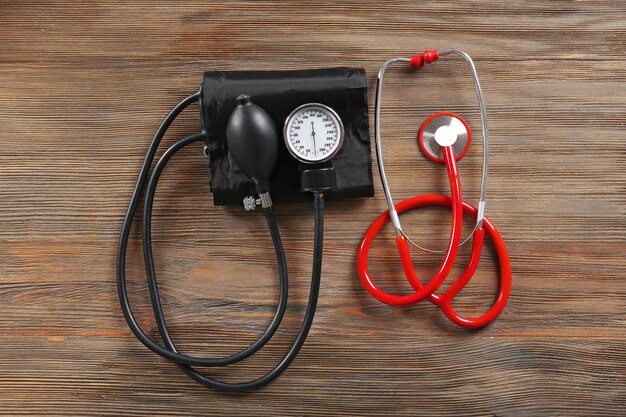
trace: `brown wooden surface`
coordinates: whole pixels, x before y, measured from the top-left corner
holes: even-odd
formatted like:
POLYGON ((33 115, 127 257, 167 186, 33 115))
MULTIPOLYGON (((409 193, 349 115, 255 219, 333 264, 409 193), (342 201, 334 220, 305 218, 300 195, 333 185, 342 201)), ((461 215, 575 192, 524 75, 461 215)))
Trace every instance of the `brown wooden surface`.
MULTIPOLYGON (((626 8, 621 1, 316 2, 143 2, 54 3, 0 1, 0 414, 117 415, 383 415, 626 415, 626 200, 625 156, 626 8), (375 301, 359 286, 354 255, 363 230, 386 207, 377 176, 375 199, 327 203, 324 273, 319 309, 310 337, 295 362, 279 379, 259 392, 223 395, 195 384, 174 365, 146 350, 130 333, 119 310, 115 282, 115 252, 123 214, 151 136, 164 115, 176 102, 199 85, 203 70, 310 68, 341 65, 362 66, 368 70, 372 111, 376 71, 388 57, 429 48, 465 49, 475 58, 488 104, 492 151, 487 213, 504 235, 512 258, 514 285, 509 305, 496 323, 477 333, 458 330, 430 305, 394 309, 375 301)), ((277 291, 272 250, 261 215, 211 206, 205 160, 198 146, 175 158, 160 186, 155 217, 155 252, 165 306, 175 336, 186 351, 209 356, 235 352, 253 340, 272 315, 277 291)), ((470 80, 462 62, 448 60, 415 75, 396 70, 390 72, 383 120, 388 171, 396 198, 446 190, 443 169, 423 159, 413 138, 421 121, 434 111, 451 110, 466 116, 479 139, 479 121, 470 80)), ((313 219, 309 204, 276 208, 291 272, 291 304, 284 325, 269 347, 243 365, 209 373, 230 380, 260 375, 281 359, 299 326, 308 291, 313 219)), ((469 314, 487 308, 495 290, 497 275, 491 251, 486 247, 480 271, 456 304, 469 314)), ((406 292, 390 229, 372 251, 370 268, 386 289, 406 292)), ((441 246, 449 220, 445 210, 428 209, 403 216, 406 227, 417 240, 441 246)), ((132 300, 141 323, 154 336, 136 227, 128 259, 132 300)), ((478 145, 461 164, 467 200, 477 197, 480 153, 478 145)), ((177 122, 166 143, 199 129, 194 110, 177 122)), ((415 253, 415 266, 424 276, 432 272, 439 258, 415 253)))

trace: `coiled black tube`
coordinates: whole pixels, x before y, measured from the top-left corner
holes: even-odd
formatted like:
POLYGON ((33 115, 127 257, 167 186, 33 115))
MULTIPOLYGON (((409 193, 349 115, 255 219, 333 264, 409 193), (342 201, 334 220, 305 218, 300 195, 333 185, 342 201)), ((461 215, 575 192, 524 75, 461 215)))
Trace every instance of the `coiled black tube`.
POLYGON ((177 142, 167 150, 157 163, 149 181, 145 199, 143 225, 143 244, 146 270, 153 310, 157 324, 166 347, 162 347, 145 334, 133 316, 128 297, 125 276, 125 259, 132 222, 137 208, 141 192, 148 178, 149 171, 160 142, 171 123, 187 106, 200 98, 201 90, 182 100, 166 117, 157 131, 147 153, 124 220, 119 242, 117 262, 117 274, 118 294, 123 314, 133 334, 147 347, 154 352, 177 363, 193 379, 206 386, 226 391, 243 391, 259 387, 273 380, 284 371, 295 358, 304 343, 312 324, 318 300, 321 276, 323 237, 323 195, 315 192, 315 234, 312 278, 309 300, 302 326, 291 348, 281 362, 272 370, 258 379, 241 383, 230 383, 217 381, 200 374, 190 366, 223 366, 243 360, 253 354, 266 344, 276 332, 285 313, 288 296, 288 277, 285 256, 274 214, 271 208, 263 209, 275 249, 279 269, 280 293, 278 305, 274 318, 263 334, 251 345, 237 354, 220 358, 198 358, 180 354, 168 332, 166 320, 163 314, 153 262, 151 239, 151 217, 154 198, 159 178, 165 166, 174 154, 188 144, 203 141, 204 133, 195 134, 177 142))
MULTIPOLYGON (((204 140, 204 134, 195 134, 179 141, 173 145, 165 152, 156 165, 153 171, 147 188, 144 205, 142 234, 144 259, 148 285, 155 319, 162 337, 167 347, 167 355, 177 351, 167 329, 167 324, 162 309, 154 265, 152 250, 151 224, 153 203, 159 179, 164 168, 173 155, 187 145, 204 140)), ((278 264, 280 288, 279 303, 274 317, 268 328, 257 341, 239 353, 227 357, 212 359, 202 359, 185 356, 186 361, 179 361, 174 358, 170 358, 181 364, 201 366, 225 366, 243 360, 257 351, 270 340, 280 325, 286 309, 288 296, 288 275, 284 250, 273 211, 268 207, 264 212, 275 250, 278 264)))

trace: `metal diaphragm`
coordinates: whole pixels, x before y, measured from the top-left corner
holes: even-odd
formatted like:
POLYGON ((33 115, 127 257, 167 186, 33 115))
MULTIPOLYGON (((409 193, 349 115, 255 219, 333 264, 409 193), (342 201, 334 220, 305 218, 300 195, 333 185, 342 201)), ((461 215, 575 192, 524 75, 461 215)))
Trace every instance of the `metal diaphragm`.
POLYGON ((456 135, 456 140, 452 146, 453 146, 457 160, 461 159, 467 151, 471 142, 471 135, 468 124, 460 117, 451 113, 438 113, 429 117, 422 126, 419 133, 419 141, 422 151, 432 160, 438 162, 443 163, 442 147, 436 140, 436 135, 441 138, 441 134, 437 135, 437 131, 441 128, 445 131, 447 137, 456 135))

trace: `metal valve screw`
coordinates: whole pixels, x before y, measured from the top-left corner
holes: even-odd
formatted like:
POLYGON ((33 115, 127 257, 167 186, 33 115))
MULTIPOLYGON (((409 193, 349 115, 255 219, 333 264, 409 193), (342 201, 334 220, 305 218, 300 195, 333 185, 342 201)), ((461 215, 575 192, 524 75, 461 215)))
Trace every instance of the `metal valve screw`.
POLYGON ((243 198, 243 205, 245 210, 248 211, 255 210, 256 206, 261 205, 261 201, 260 198, 257 198, 253 196, 247 196, 243 198))

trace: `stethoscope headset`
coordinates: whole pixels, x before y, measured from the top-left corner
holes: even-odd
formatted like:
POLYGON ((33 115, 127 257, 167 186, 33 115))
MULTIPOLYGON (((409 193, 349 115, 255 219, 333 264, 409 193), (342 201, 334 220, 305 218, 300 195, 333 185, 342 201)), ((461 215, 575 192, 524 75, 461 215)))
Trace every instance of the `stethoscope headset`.
POLYGON ((141 168, 123 223, 117 255, 117 276, 118 294, 123 314, 133 334, 150 350, 176 363, 189 377, 206 386, 224 391, 245 391, 263 386, 281 374, 295 358, 303 345, 311 327, 316 310, 321 277, 323 237, 324 192, 332 187, 326 181, 328 169, 312 169, 306 171, 315 185, 307 188, 314 196, 315 226, 312 277, 308 303, 300 330, 287 353, 275 368, 261 377, 251 381, 235 383, 219 381, 201 374, 193 367, 222 367, 239 362, 251 356, 268 343, 278 329, 285 313, 288 299, 288 274, 285 254, 273 209, 269 179, 276 162, 278 146, 278 134, 274 123, 266 111, 252 102, 250 97, 243 95, 237 98, 237 105, 230 117, 226 133, 230 153, 240 169, 254 182, 258 197, 246 203, 248 209, 260 204, 266 221, 274 247, 278 266, 279 282, 279 300, 273 319, 260 337, 246 348, 235 354, 219 358, 202 358, 190 356, 179 352, 170 334, 162 308, 152 252, 151 223, 154 199, 159 179, 167 163, 178 151, 191 144, 204 142, 207 136, 205 125, 202 131, 180 140, 167 149, 150 172, 159 145, 169 127, 179 114, 192 103, 198 102, 202 112, 202 89, 180 102, 167 116, 156 131, 141 168), (146 188, 143 212, 142 237, 146 276, 154 315, 164 346, 160 345, 144 332, 133 315, 129 300, 125 273, 127 247, 134 215, 136 214, 141 193, 146 188))
POLYGON ((357 259, 358 274, 365 289, 376 299, 386 304, 398 306, 414 304, 426 299, 440 308, 451 321, 460 326, 471 328, 483 327, 494 320, 502 311, 509 297, 511 286, 511 266, 507 250, 501 235, 491 221, 485 215, 487 178, 488 174, 488 130, 485 104, 475 65, 469 55, 462 51, 452 49, 443 51, 428 50, 419 55, 408 58, 402 57, 391 58, 381 68, 378 75, 375 105, 375 146, 380 176, 389 209, 378 217, 366 232, 359 247, 357 259), (463 200, 457 162, 468 152, 471 142, 471 134, 468 124, 459 116, 450 112, 437 113, 429 117, 422 125, 418 134, 419 147, 426 156, 433 161, 445 165, 450 188, 450 196, 436 194, 416 196, 394 204, 385 172, 380 129, 380 115, 384 74, 388 67, 397 62, 405 62, 418 69, 446 55, 457 55, 464 59, 469 66, 478 99, 482 125, 483 149, 482 181, 478 209, 463 200), (452 305, 454 299, 473 277, 480 261, 485 235, 493 242, 500 266, 500 285, 498 294, 490 309, 479 317, 465 317, 456 312, 452 305), (405 275, 414 292, 407 295, 396 295, 386 292, 375 284, 368 270, 368 256, 371 245, 378 234, 390 220, 396 233, 396 242, 405 275), (428 249, 416 244, 407 236, 402 228, 399 215, 411 209, 432 205, 451 207, 452 223, 448 244, 444 251, 428 249), (425 285, 415 272, 408 244, 428 252, 442 253, 443 260, 432 279, 425 285), (461 245, 468 241, 472 239, 471 254, 465 270, 443 294, 434 293, 450 274, 461 245), (464 213, 476 218, 474 229, 466 239, 460 239, 464 213))

